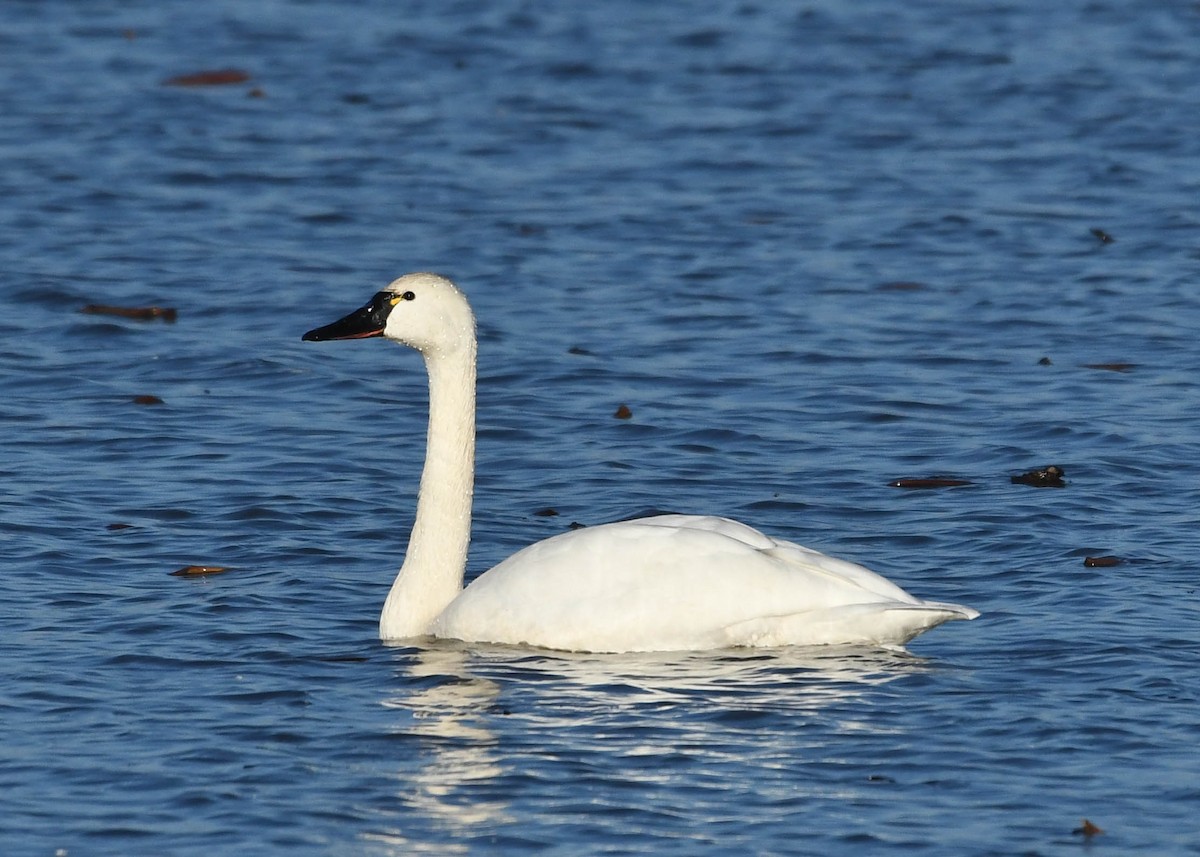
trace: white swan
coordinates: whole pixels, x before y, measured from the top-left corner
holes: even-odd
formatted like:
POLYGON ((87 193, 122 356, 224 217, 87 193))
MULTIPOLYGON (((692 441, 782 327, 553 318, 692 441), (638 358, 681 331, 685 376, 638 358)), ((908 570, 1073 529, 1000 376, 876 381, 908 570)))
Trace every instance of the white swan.
POLYGON ((466 298, 450 280, 430 273, 414 273, 397 278, 362 308, 333 323, 303 334, 307 342, 382 336, 413 347, 423 355, 429 377, 430 394, 427 451, 408 551, 386 600, 380 620, 380 637, 388 641, 425 636, 591 652, 694 650, 738 646, 849 644, 900 646, 919 633, 949 620, 976 618, 977 611, 961 605, 921 601, 870 570, 764 534, 744 524, 718 517, 669 515, 605 524, 560 534, 522 549, 463 588, 470 531, 474 470, 476 354, 475 321, 466 298))

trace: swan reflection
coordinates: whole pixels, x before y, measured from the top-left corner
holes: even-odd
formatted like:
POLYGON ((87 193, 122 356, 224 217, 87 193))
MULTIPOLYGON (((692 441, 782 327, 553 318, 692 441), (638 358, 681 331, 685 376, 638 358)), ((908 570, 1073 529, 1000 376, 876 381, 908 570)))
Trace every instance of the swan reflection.
POLYGON ((403 663, 399 691, 381 703, 406 715, 394 727, 413 737, 420 756, 416 767, 406 766, 398 773, 403 784, 398 796, 406 810, 398 828, 386 833, 370 833, 364 838, 396 847, 395 853, 463 853, 468 846, 452 841, 454 836, 509 821, 505 813, 507 801, 495 795, 490 785, 504 774, 496 736, 487 726, 488 713, 500 694, 499 684, 471 674, 467 667, 468 653, 456 646, 438 646, 420 650, 403 663), (426 842, 409 829, 442 834, 426 842))
POLYGON ((578 654, 438 641, 423 649, 398 649, 397 684, 382 704, 396 711, 395 730, 410 740, 415 752, 396 759, 399 805, 385 832, 365 837, 388 848, 388 853, 461 853, 514 823, 513 802, 533 802, 571 788, 572 768, 596 758, 617 766, 625 783, 667 782, 683 766, 719 764, 724 753, 749 754, 765 767, 786 768, 805 741, 797 738, 797 728, 821 718, 823 736, 831 724, 842 733, 891 731, 866 697, 888 683, 930 669, 924 660, 907 652, 833 648, 761 650, 735 649, 716 653, 578 654))

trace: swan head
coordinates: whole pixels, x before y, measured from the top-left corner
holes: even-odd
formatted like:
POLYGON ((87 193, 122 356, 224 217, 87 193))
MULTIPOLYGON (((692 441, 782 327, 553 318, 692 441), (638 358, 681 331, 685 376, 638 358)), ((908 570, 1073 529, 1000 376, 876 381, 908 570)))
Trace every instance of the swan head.
POLYGON ((367 338, 381 336, 414 348, 427 356, 436 356, 456 352, 473 345, 475 340, 475 324, 473 315, 465 296, 449 279, 436 274, 422 272, 403 275, 374 295, 366 305, 330 324, 305 332, 303 341, 319 341, 367 338))

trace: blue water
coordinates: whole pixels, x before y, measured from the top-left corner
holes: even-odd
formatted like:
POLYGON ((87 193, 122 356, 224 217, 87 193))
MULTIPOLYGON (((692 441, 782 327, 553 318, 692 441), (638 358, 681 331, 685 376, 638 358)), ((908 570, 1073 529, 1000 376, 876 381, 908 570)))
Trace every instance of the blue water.
POLYGON ((1200 292, 1200 13, 1194 3, 759 3, 333 2, 322 0, 199 3, 94 1, 0 6, 0 418, 4 425, 0 504, 0 853, 7 855, 766 854, 770 855, 1200 854, 1200 679, 1196 675, 1200 522, 1200 292), (374 638, 379 608, 404 549, 423 452, 425 386, 419 358, 383 342, 301 344, 300 333, 351 310, 396 275, 417 268, 453 275, 472 298, 482 327, 479 472, 471 574, 537 537, 655 509, 725 514, 875 568, 922 597, 968 603, 985 615, 919 637, 909 654, 797 650, 599 657, 458 644, 388 648, 374 638), (176 307, 176 323, 82 314, 85 304, 176 307), (248 72, 245 83, 188 89, 162 83, 173 76, 226 67, 248 72), (1009 476, 1054 463, 1066 469, 1065 489, 1013 485, 1009 476), (904 491, 888 482, 930 475, 969 480, 967 487, 904 491), (229 567, 223 575, 184 579, 169 572, 196 563, 229 567), (1087 817, 1103 834, 1074 834, 1087 817))

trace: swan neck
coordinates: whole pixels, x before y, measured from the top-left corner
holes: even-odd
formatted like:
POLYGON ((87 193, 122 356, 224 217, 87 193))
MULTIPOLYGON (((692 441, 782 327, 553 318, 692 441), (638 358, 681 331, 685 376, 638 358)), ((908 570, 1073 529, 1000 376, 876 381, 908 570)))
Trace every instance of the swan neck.
POLYGON ((429 415, 425 463, 422 471, 416 514, 405 559, 389 593, 379 625, 382 639, 399 639, 427 634, 433 622, 462 590, 470 536, 474 467, 475 421, 476 346, 473 339, 461 348, 424 354, 429 380, 429 415))

